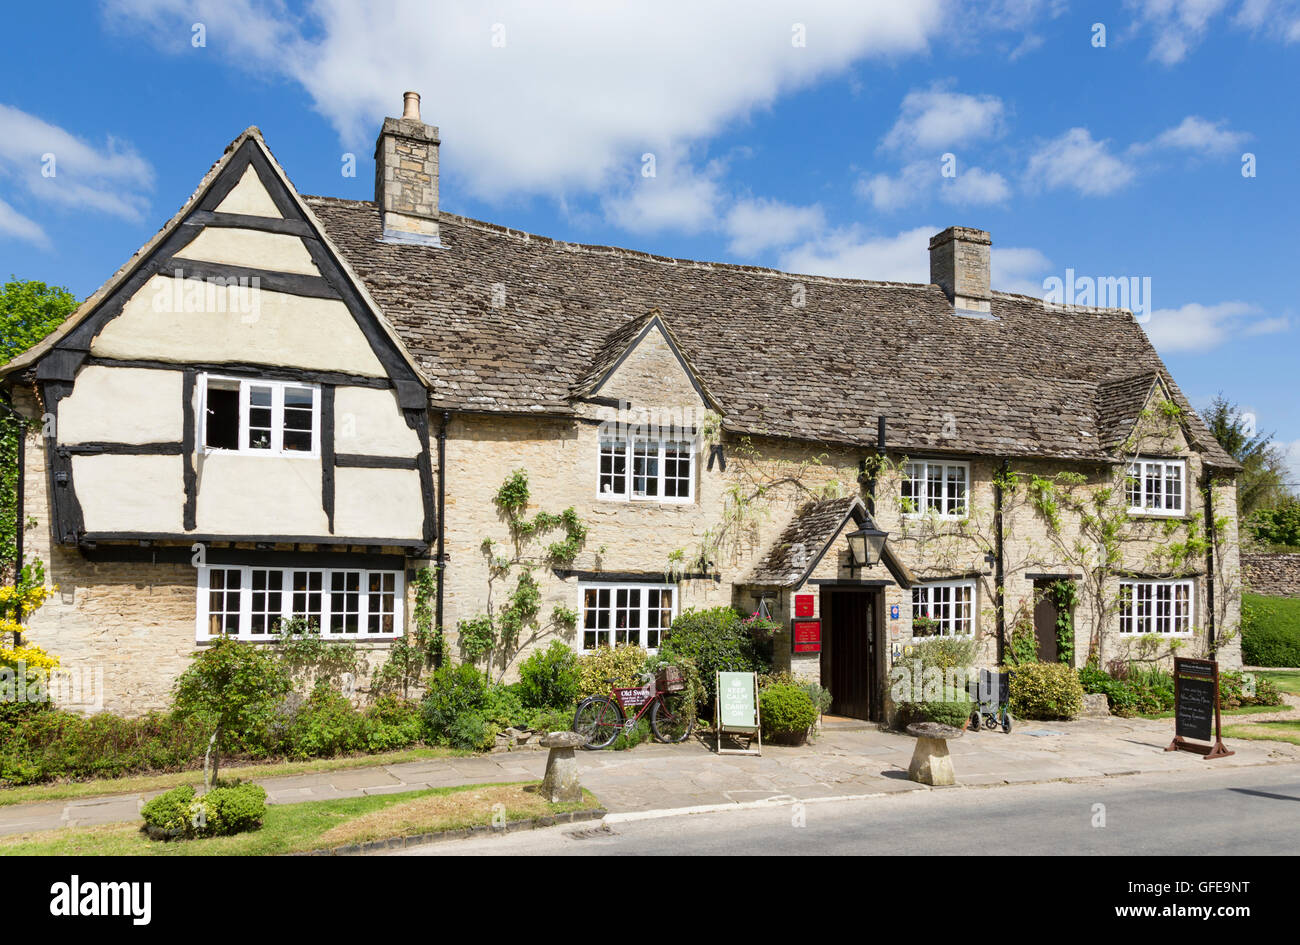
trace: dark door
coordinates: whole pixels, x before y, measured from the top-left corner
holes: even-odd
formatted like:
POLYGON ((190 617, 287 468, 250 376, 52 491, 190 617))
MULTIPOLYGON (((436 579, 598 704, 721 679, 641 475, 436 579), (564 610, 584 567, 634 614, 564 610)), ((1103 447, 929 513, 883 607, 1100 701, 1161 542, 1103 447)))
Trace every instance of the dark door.
POLYGON ((1036 582, 1035 589, 1034 627, 1037 640, 1038 658, 1040 662, 1057 662, 1059 658, 1057 630, 1056 626, 1058 611, 1044 582, 1036 582))
POLYGON ((823 588, 822 595, 823 632, 826 638, 822 659, 822 681, 832 695, 831 714, 864 719, 870 719, 874 688, 872 623, 874 616, 875 594, 863 591, 823 588))

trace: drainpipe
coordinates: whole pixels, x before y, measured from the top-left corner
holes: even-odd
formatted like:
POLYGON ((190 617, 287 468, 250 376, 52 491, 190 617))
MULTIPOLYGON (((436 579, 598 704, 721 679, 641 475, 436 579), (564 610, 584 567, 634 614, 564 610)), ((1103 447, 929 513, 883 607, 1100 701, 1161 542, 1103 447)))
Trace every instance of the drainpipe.
POLYGON ((1206 470, 1202 475, 1202 487, 1204 499, 1204 511, 1207 545, 1205 554, 1207 579, 1206 588, 1208 617, 1207 621, 1208 643, 1208 654, 1210 659, 1215 659, 1217 646, 1216 634, 1215 599, 1215 565, 1214 548, 1216 541, 1212 495, 1212 478, 1206 470))
POLYGON ((1009 460, 1004 458, 1001 469, 1001 476, 994 482, 995 514, 995 602, 997 641, 997 661, 1000 666, 1004 661, 1005 637, 1005 605, 1004 532, 1004 497, 1001 482, 1009 473, 1009 460))
POLYGON ((443 411, 437 438, 438 447, 437 542, 437 561, 436 565, 437 581, 435 618, 437 630, 441 633, 443 628, 445 568, 445 496, 446 474, 446 439, 450 415, 448 411, 443 411))
MULTIPOLYGON (((876 497, 878 473, 882 461, 886 454, 886 417, 882 414, 878 417, 877 434, 877 452, 878 460, 870 475, 866 477, 865 483, 868 496, 868 504, 869 512, 874 522, 876 514, 876 497)), ((865 476, 866 459, 861 462, 862 471, 865 476)))

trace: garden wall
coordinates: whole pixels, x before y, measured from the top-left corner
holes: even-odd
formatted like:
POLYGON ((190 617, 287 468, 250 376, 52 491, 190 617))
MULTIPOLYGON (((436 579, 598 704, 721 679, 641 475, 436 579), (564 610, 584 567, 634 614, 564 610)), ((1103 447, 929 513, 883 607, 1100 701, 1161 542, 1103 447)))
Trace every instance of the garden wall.
POLYGON ((1300 553, 1243 553, 1241 557, 1244 584, 1249 591, 1266 596, 1300 597, 1300 553))

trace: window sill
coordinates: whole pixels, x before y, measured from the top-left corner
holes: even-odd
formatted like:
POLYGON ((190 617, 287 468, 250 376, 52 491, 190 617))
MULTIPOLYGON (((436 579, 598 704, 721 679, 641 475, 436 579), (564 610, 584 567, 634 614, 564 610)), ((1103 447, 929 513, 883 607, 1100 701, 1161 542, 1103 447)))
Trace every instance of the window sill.
POLYGON ((243 457, 305 459, 317 460, 321 458, 319 452, 287 451, 276 452, 269 450, 229 450, 203 447, 200 451, 200 455, 207 456, 220 456, 243 457))
MULTIPOLYGON (((401 638, 405 634, 379 635, 352 635, 338 634, 321 636, 319 639, 324 642, 383 643, 392 643, 401 638)), ((274 645, 278 643, 277 639, 264 636, 253 637, 228 636, 208 637, 196 640, 196 646, 210 646, 221 640, 230 640, 241 643, 268 645, 274 645)))
POLYGON ((1186 511, 1170 511, 1166 512, 1132 508, 1125 510, 1130 519, 1186 520, 1193 518, 1193 514, 1186 511))
POLYGON ((901 513, 901 518, 911 521, 921 521, 931 519, 943 522, 960 522, 967 521, 969 517, 968 514, 954 515, 948 515, 936 513, 922 512, 909 512, 907 513, 901 513))

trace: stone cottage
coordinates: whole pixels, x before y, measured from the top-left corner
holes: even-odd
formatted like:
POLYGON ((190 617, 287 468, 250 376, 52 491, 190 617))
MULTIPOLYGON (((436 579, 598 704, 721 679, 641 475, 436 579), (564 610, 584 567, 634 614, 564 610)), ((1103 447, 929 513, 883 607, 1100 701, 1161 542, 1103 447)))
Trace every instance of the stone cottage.
POLYGON ((299 195, 255 127, 233 141, 179 212, 49 339, 0 370, 4 390, 19 411, 45 421, 25 442, 23 555, 44 560, 60 592, 31 620, 31 638, 71 663, 104 668, 106 708, 133 713, 161 705, 194 651, 222 634, 257 644, 285 617, 304 616, 328 634, 382 652, 411 628, 420 603, 458 654, 461 629, 496 625, 526 579, 536 588, 518 636, 491 654, 494 671, 509 675, 525 652, 558 637, 579 651, 627 641, 652 649, 684 609, 730 604, 777 620, 776 663, 830 687, 836 712, 874 719, 887 712, 888 672, 917 636, 969 636, 989 664, 1013 648, 1068 662, 1212 654, 1238 665, 1239 565, 1233 461, 1215 442, 1128 311, 1063 307, 990 289, 988 232, 953 226, 930 241, 930 285, 825 278, 556 241, 440 211, 437 129, 422 122, 413 92, 400 119, 385 119, 377 141, 374 202, 299 195), (416 580, 431 567, 442 581, 416 580))

